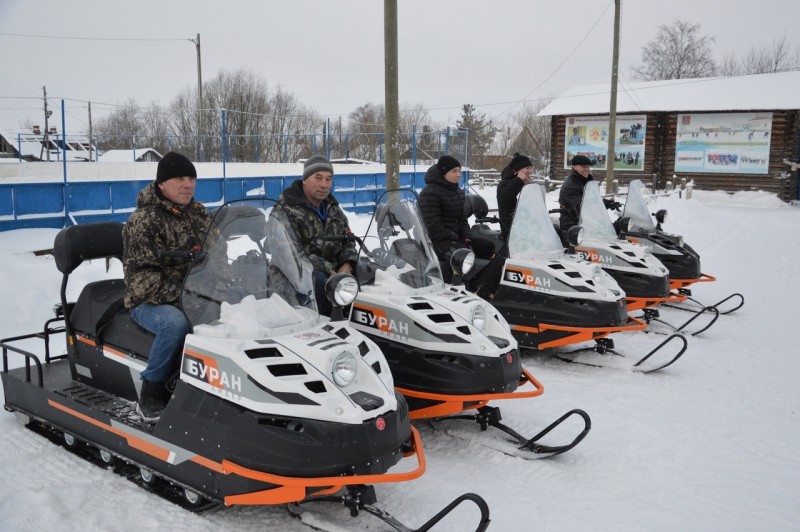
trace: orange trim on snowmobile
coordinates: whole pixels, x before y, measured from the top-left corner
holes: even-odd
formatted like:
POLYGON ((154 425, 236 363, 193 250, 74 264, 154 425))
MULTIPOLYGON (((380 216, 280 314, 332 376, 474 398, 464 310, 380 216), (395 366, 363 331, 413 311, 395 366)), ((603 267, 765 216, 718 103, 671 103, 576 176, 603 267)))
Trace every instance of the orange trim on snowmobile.
POLYGON ((626 296, 625 300, 628 312, 644 309, 644 308, 656 306, 663 303, 679 303, 687 300, 686 296, 672 292, 669 297, 663 298, 630 297, 626 296))
MULTIPOLYGON (((416 455, 418 465, 416 469, 401 473, 385 473, 381 474, 307 478, 301 477, 287 477, 249 469, 224 459, 220 463, 197 454, 188 460, 220 474, 235 474, 246 478, 278 485, 278 487, 267 490, 228 496, 224 498, 225 505, 244 504, 260 505, 277 504, 301 501, 307 498, 306 488, 315 487, 326 488, 313 494, 320 495, 335 493, 347 485, 401 482, 418 478, 426 471, 426 462, 418 431, 412 425, 412 449, 405 456, 416 455)), ((168 463, 175 452, 151 442, 146 441, 123 430, 93 418, 52 400, 48 400, 49 405, 79 419, 124 438, 130 447, 168 463)))
POLYGON ((118 428, 100 421, 52 400, 48 400, 49 405, 66 413, 93 425, 117 435, 125 439, 130 447, 155 457, 168 463, 172 451, 169 450, 130 434, 118 428))
POLYGON ((100 347, 105 353, 109 354, 125 359, 129 356, 125 353, 105 345, 98 346, 96 341, 88 337, 77 335, 78 341, 85 343, 93 347, 100 347))
POLYGON ((567 336, 539 344, 537 349, 543 349, 564 346, 593 340, 604 337, 611 333, 620 332, 644 330, 646 325, 643 321, 629 316, 626 325, 606 327, 587 327, 565 326, 546 324, 540 324, 539 327, 534 327, 518 325, 511 325, 511 330, 520 332, 538 334, 548 330, 559 331, 573 333, 567 336))
POLYGON ((90 338, 77 335, 78 342, 79 341, 85 343, 93 347, 96 347, 96 342, 90 338))
POLYGON ((700 277, 692 279, 670 279, 670 290, 684 288, 691 285, 695 283, 710 282, 716 281, 715 277, 707 274, 701 273, 700 277))
POLYGON ((237 505, 272 505, 300 501, 307 498, 306 488, 321 487, 326 489, 313 495, 318 495, 334 493, 345 486, 351 485, 387 483, 407 481, 418 478, 425 472, 426 462, 419 433, 412 425, 412 446, 418 462, 417 469, 408 472, 344 476, 302 478, 304 477, 288 477, 250 469, 224 459, 222 465, 225 474, 235 474, 244 478, 277 485, 278 487, 271 489, 249 493, 226 496, 224 502, 226 506, 237 505))
MULTIPOLYGON (((530 391, 521 391, 517 390, 513 392, 475 394, 463 395, 451 395, 418 391, 395 386, 395 390, 405 396, 441 402, 438 404, 408 412, 410 419, 422 419, 447 416, 470 409, 480 408, 492 400, 526 398, 538 396, 545 392, 543 387, 527 369, 522 368, 522 377, 535 388, 530 391), (468 405, 465 403, 473 403, 468 405)), ((522 382, 520 386, 524 386, 526 382, 522 382)))

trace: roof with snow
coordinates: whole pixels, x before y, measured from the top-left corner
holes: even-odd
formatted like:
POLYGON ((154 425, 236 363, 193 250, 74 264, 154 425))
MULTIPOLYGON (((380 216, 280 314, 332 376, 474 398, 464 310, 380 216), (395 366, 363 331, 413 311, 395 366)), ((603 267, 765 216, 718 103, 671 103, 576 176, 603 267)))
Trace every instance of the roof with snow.
MULTIPOLYGON (((627 83, 619 82, 617 90, 617 113, 661 112, 724 111, 767 110, 800 110, 800 71, 788 72, 731 77, 699 78, 627 83)), ((576 86, 567 90, 542 109, 538 116, 589 114, 608 114, 610 106, 610 83, 606 84, 576 86)))
POLYGON ((159 160, 163 157, 157 150, 150 148, 139 148, 135 150, 127 149, 122 149, 108 150, 102 153, 98 158, 98 162, 133 162, 150 161, 154 162, 159 160))

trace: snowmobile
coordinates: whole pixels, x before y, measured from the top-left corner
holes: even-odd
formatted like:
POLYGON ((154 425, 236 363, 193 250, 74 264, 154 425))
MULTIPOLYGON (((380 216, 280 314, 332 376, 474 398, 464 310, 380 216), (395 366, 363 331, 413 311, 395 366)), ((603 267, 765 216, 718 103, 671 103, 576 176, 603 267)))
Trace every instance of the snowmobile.
MULTIPOLYGON (((590 418, 584 411, 577 409, 569 411, 532 438, 525 437, 503 423, 499 408, 487 404, 496 400, 534 397, 543 394, 543 387, 521 364, 518 347, 506 321, 491 304, 458 286, 447 284, 419 213, 416 194, 410 190, 392 190, 383 194, 377 203, 374 215, 363 238, 350 235, 344 237, 358 242, 361 248, 356 270, 360 290, 350 310, 350 324, 378 344, 386 357, 394 377, 396 389, 408 400, 411 420, 466 418, 476 421, 483 431, 493 426, 514 438, 516 448, 505 446, 509 453, 527 458, 539 458, 563 453, 576 446, 590 430, 590 418), (572 415, 580 418, 584 425, 568 443, 545 445, 540 440, 572 415)), ((454 270, 460 272, 473 255, 468 249, 453 256, 454 270)))
MULTIPOLYGON (((122 470, 155 493, 195 511, 221 505, 276 505, 336 495, 355 515, 361 510, 386 518, 375 506, 374 484, 408 481, 420 477, 427 466, 417 430, 411 426, 405 399, 395 391, 390 368, 376 344, 343 321, 319 316, 313 294, 312 267, 294 247, 290 229, 269 213, 275 201, 263 199, 226 203, 215 212, 209 233, 197 249, 161 253, 162 261, 191 261, 182 291, 181 306, 194 329, 187 337, 171 386, 171 398, 157 422, 145 422, 135 409, 153 335, 136 325, 123 305, 124 280, 103 279, 88 283, 74 303, 65 296, 71 275, 86 260, 122 257, 122 223, 110 222, 71 226, 57 233, 53 250, 56 266, 63 276, 57 317, 46 322, 44 331, 2 340, 5 407, 26 426, 58 436, 65 445, 122 470), (49 341, 61 332, 66 334, 67 354, 52 356, 49 341), (44 340, 44 358, 19 346, 34 339, 44 340), (398 473, 389 470, 406 456, 415 458, 417 464, 398 473), (10 370, 8 353, 24 356, 24 366, 10 370)), ((326 292, 336 308, 350 304, 358 289, 354 277, 340 274, 329 281, 326 292)), ((431 520, 431 524, 465 500, 475 502, 481 509, 481 530, 488 522, 488 508, 479 496, 467 493, 431 520)))
MULTIPOLYGON (((629 185, 626 202, 618 224, 620 238, 624 238, 631 242, 647 246, 655 257, 668 269, 670 277, 670 289, 675 291, 697 307, 708 312, 715 310, 720 314, 730 314, 744 305, 744 296, 739 293, 734 293, 712 305, 705 305, 692 297, 690 286, 696 283, 703 283, 717 281, 714 276, 702 273, 699 254, 685 242, 682 236, 663 232, 662 227, 668 212, 663 208, 653 215, 657 221, 654 225, 644 194, 644 186, 640 180, 632 180, 629 185)), ((684 305, 669 305, 680 308, 684 305)))
POLYGON ((665 325, 674 332, 689 331, 691 325, 691 334, 695 335, 708 329, 718 319, 716 309, 708 309, 708 319, 699 320, 703 311, 696 312, 692 317, 678 325, 673 325, 662 318, 657 306, 680 303, 686 300, 685 296, 671 290, 670 273, 664 264, 651 253, 651 248, 619 238, 615 229, 606 211, 606 207, 596 181, 590 181, 585 185, 580 211, 579 223, 584 229, 583 241, 576 249, 585 259, 601 266, 607 273, 613 277, 625 292, 628 312, 642 310, 642 319, 649 325, 655 322, 665 325))
MULTIPOLYGON (((487 217, 488 209, 484 200, 478 196, 470 196, 469 213, 477 218, 472 230, 473 238, 480 237, 495 241, 496 256, 477 259, 474 272, 464 277, 469 291, 483 293, 511 325, 511 330, 521 347, 540 350, 591 341, 595 341, 594 347, 568 352, 559 351, 558 357, 575 361, 576 357, 588 350, 600 355, 617 354, 610 333, 645 330, 646 323, 628 315, 625 292, 614 278, 597 263, 586 260, 575 251, 581 246, 584 230, 581 226, 572 227, 567 236, 569 247, 566 251, 550 217, 545 201, 545 190, 536 182, 522 188, 507 243, 502 242, 498 231, 486 225, 498 221, 496 217, 487 217)), ((687 348, 687 341, 680 335, 672 335, 630 366, 631 370, 645 372, 655 371, 674 363, 687 348), (661 350, 668 345, 679 346, 677 350, 661 350)), ((606 365, 603 357, 581 356, 581 360, 596 360, 591 365, 606 365)))

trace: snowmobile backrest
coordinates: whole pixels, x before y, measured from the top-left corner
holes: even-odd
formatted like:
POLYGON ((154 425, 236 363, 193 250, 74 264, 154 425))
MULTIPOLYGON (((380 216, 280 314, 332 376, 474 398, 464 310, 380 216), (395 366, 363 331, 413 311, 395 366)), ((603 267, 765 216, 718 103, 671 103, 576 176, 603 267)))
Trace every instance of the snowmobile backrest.
POLYGON ((465 217, 468 218, 473 215, 477 218, 485 218, 488 214, 488 205, 482 196, 475 194, 465 195, 464 212, 465 217))
POLYGON ((122 261, 123 247, 122 231, 124 224, 117 222, 98 222, 89 224, 75 225, 62 229, 55 237, 53 249, 53 254, 58 270, 64 274, 70 274, 84 261, 93 259, 115 257, 122 261))

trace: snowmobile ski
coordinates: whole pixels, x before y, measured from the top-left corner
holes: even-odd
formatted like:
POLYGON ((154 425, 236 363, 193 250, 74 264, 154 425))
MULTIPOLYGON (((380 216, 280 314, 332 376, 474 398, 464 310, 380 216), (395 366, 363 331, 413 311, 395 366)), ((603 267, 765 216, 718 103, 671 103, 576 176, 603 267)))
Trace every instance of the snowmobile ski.
MULTIPOLYGON (((512 428, 501 422, 502 417, 499 408, 484 406, 478 409, 475 415, 461 415, 435 419, 430 421, 435 430, 439 431, 439 423, 451 420, 463 419, 476 421, 480 427, 480 431, 486 431, 489 427, 493 427, 512 437, 514 440, 505 440, 510 444, 506 446, 499 442, 491 441, 487 438, 478 438, 482 444, 499 451, 504 454, 529 460, 546 458, 567 452, 580 443, 586 436, 591 428, 591 420, 588 414, 579 408, 568 411, 531 438, 527 438, 512 428), (568 443, 557 445, 540 443, 542 439, 567 420, 575 415, 583 422, 583 426, 577 435, 568 443)), ((464 429, 457 430, 449 429, 443 429, 445 433, 453 437, 472 442, 476 440, 475 432, 470 432, 464 429)))
POLYGON ((292 503, 287 505, 288 512, 308 527, 323 532, 327 530, 317 517, 309 518, 311 503, 330 502, 340 503, 349 509, 352 517, 357 517, 362 511, 373 515, 399 532, 421 532, 430 530, 463 503, 472 502, 477 506, 480 512, 480 519, 475 531, 482 532, 486 530, 490 523, 490 513, 488 505, 482 497, 474 493, 465 493, 456 498, 430 519, 417 528, 412 528, 404 524, 391 514, 375 506, 376 499, 372 486, 350 486, 342 496, 327 496, 310 499, 301 503, 292 503))
POLYGON ((700 312, 709 311, 713 309, 717 311, 718 315, 727 315, 732 313, 741 308, 745 302, 744 296, 740 293, 734 293, 711 305, 705 306, 698 300, 692 297, 691 291, 687 289, 679 289, 679 292, 685 296, 685 301, 691 302, 692 306, 677 304, 666 304, 665 306, 679 310, 695 312, 694 306, 702 307, 700 312))
POLYGON ((669 308, 676 308, 693 314, 689 319, 677 326, 666 320, 661 317, 660 309, 652 308, 646 308, 642 309, 643 315, 640 317, 648 326, 644 331, 645 333, 660 334, 668 335, 674 333, 685 333, 692 336, 696 336, 709 329, 717 320, 719 316, 719 312, 717 308, 713 307, 708 307, 697 310, 686 308, 677 307, 672 305, 663 305, 669 308), (661 324, 668 328, 670 332, 665 332, 655 329, 648 327, 653 323, 661 324))
POLYGON ((678 360, 684 353, 689 345, 686 339, 682 334, 672 334, 635 363, 631 363, 629 358, 614 350, 613 340, 607 339, 599 339, 594 346, 556 354, 557 358, 563 361, 591 366, 624 369, 635 372, 644 373, 651 373, 666 368, 678 360), (677 341, 678 350, 669 352, 661 350, 677 341))

